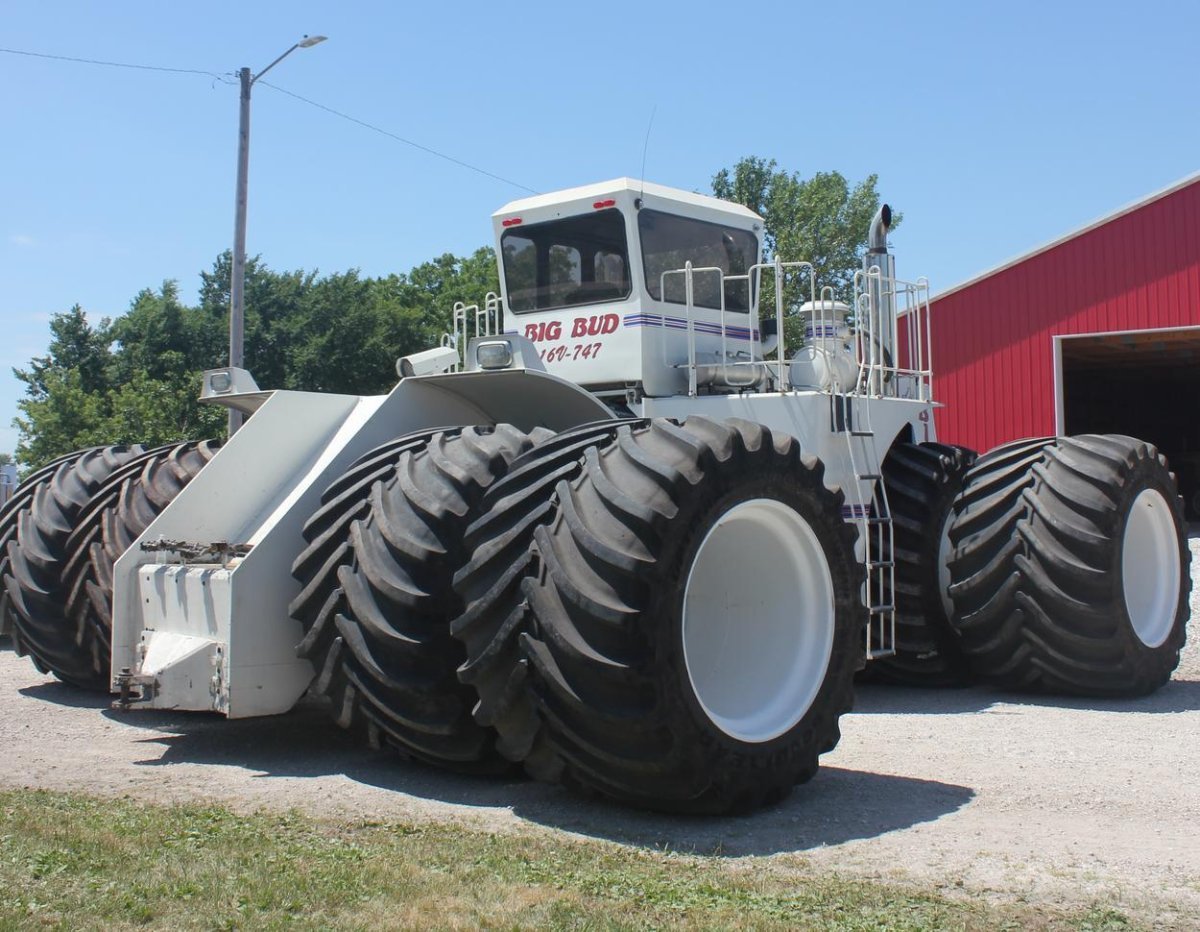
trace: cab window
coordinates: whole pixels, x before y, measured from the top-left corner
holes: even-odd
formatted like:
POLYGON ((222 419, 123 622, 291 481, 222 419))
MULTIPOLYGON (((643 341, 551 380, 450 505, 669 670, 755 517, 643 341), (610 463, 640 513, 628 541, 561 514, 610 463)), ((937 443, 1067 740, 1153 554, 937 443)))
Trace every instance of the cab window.
POLYGON ((745 230, 645 209, 638 214, 639 231, 648 293, 655 299, 678 304, 686 304, 686 283, 684 274, 670 274, 663 278, 663 273, 682 269, 689 260, 695 269, 716 268, 721 270, 721 275, 711 272, 696 272, 693 276, 693 301, 696 306, 717 309, 721 307, 720 281, 724 281, 725 310, 748 313, 752 298, 750 281, 727 280, 729 276, 745 275, 758 260, 758 241, 754 234, 745 230))
POLYGON ((501 247, 509 310, 517 313, 620 300, 629 296, 631 288, 624 217, 618 209, 606 209, 590 214, 507 230, 501 237, 501 247))

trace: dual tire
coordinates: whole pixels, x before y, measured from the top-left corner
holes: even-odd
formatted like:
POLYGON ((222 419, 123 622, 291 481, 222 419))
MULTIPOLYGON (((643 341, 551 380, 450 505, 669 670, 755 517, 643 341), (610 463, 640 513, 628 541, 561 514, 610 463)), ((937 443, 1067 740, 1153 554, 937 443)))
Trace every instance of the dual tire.
POLYGON ((1191 581, 1181 502, 1165 459, 1149 443, 1116 434, 1021 440, 990 452, 971 468, 949 531, 954 550, 950 564, 957 639, 974 672, 984 680, 1008 688, 1090 696, 1143 696, 1165 684, 1178 663, 1185 639, 1191 581))
POLYGON ((148 450, 138 445, 94 448, 64 457, 29 478, 0 517, 0 625, 10 632, 17 653, 29 656, 37 668, 81 689, 108 691, 111 646, 113 563, 207 463, 218 449, 215 442, 189 442, 148 450))
POLYGON ((292 609, 308 632, 299 649, 319 670, 314 689, 331 697, 339 722, 414 758, 473 773, 524 764, 530 773, 652 809, 710 813, 747 809, 775 800, 816 772, 818 756, 838 743, 838 717, 850 707, 853 672, 861 658, 861 572, 853 553, 854 531, 841 520, 842 495, 824 488, 822 465, 789 437, 774 436, 762 425, 691 418, 681 424, 661 419, 593 424, 560 434, 525 435, 503 426, 413 436, 363 461, 332 487, 305 532, 310 545, 294 568, 303 588, 292 609))

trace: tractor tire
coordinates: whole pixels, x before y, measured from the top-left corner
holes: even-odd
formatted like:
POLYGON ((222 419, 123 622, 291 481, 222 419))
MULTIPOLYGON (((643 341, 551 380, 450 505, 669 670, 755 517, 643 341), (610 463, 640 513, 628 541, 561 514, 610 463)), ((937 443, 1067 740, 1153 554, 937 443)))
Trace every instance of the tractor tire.
POLYGON ((454 588, 464 608, 449 630, 463 645, 467 658, 459 670, 459 679, 474 688, 479 698, 472 715, 479 724, 497 729, 499 753, 508 760, 521 763, 533 777, 551 782, 559 772, 558 758, 536 742, 539 723, 530 697, 522 687, 528 670, 520 649, 519 637, 525 628, 528 607, 520 586, 530 570, 534 530, 553 518, 555 489, 560 482, 571 482, 583 469, 585 452, 610 441, 620 427, 632 422, 612 420, 564 431, 514 460, 506 476, 489 487, 479 508, 479 517, 467 530, 465 542, 469 560, 455 575, 454 588))
POLYGON ((872 679, 897 685, 920 687, 956 687, 970 684, 969 666, 949 622, 953 607, 948 595, 949 525, 968 470, 977 457, 967 448, 933 443, 898 443, 890 450, 882 466, 883 483, 893 522, 896 629, 895 655, 868 663, 866 670, 872 679))
POLYGON ((74 646, 73 655, 79 662, 69 671, 54 671, 63 679, 85 688, 108 692, 110 684, 113 583, 113 568, 117 560, 211 460, 222 444, 218 440, 185 442, 157 448, 133 460, 115 472, 94 495, 92 501, 77 522, 66 547, 67 557, 63 574, 66 603, 67 632, 74 646), (84 657, 90 662, 90 669, 83 666, 84 657))
POLYGON ((1181 503, 1164 458, 1149 443, 1120 435, 1087 435, 1011 443, 982 457, 970 471, 949 532, 955 549, 950 563, 956 632, 974 670, 982 678, 1005 687, 1074 695, 1115 697, 1147 695, 1165 683, 1179 662, 1189 610, 1190 556, 1184 535, 1181 503))
MULTIPOLYGON (((388 479, 394 474, 397 459, 403 451, 417 451, 439 433, 450 429, 444 428, 409 434, 380 445, 361 457, 323 492, 320 508, 306 521, 303 532, 307 545, 292 567, 293 576, 304 582, 317 580, 326 561, 348 540, 351 523, 366 516, 370 508, 370 491, 375 482, 388 479)), ((292 605, 307 618, 313 617, 319 606, 307 605, 309 598, 305 592, 292 605)))
POLYGON ((852 704, 853 676, 860 663, 866 612, 861 600, 863 573, 854 553, 855 530, 842 520, 843 495, 823 485, 824 466, 787 435, 773 435, 761 424, 690 417, 682 425, 663 419, 618 430, 616 439, 601 449, 589 448, 580 477, 559 487, 556 517, 534 531, 539 572, 523 582, 533 617, 520 643, 529 665, 528 683, 546 739, 563 761, 563 781, 639 807, 692 814, 743 811, 773 802, 816 774, 819 756, 839 741, 839 718, 852 704))
POLYGON ((369 453, 326 492, 321 506, 303 530, 309 545, 295 562, 293 574, 303 585, 290 610, 306 631, 296 653, 312 662, 317 674, 310 691, 330 698, 335 719, 345 729, 363 733, 373 747, 390 746, 401 755, 467 773, 499 772, 512 766, 495 752, 495 733, 473 721, 473 690, 457 681, 457 669, 464 660, 464 649, 449 633, 449 622, 459 611, 452 576, 466 558, 462 536, 488 486, 507 471, 509 463, 551 433, 539 429, 528 435, 508 425, 429 431, 408 436, 369 453))
POLYGON ((28 507, 42 485, 48 482, 62 462, 72 461, 88 451, 78 451, 56 459, 32 473, 14 491, 13 495, 0 510, 0 644, 8 639, 11 626, 8 597, 3 581, 9 570, 8 544, 16 539, 18 518, 22 510, 28 507))
POLYGON ((7 565, 0 581, 5 593, 4 610, 17 655, 29 656, 40 673, 52 673, 68 684, 88 688, 96 685, 89 651, 77 644, 66 610, 69 591, 64 572, 72 554, 68 543, 81 515, 87 510, 98 490, 122 467, 146 453, 141 445, 93 448, 61 459, 50 475, 41 479, 15 511, 16 532, 7 543, 7 565))

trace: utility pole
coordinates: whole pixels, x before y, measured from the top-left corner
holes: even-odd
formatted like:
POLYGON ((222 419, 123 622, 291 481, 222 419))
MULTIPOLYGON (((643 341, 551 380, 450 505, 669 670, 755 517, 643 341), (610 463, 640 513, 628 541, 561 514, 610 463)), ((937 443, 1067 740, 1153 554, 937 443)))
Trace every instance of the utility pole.
MULTIPOLYGON (((240 92, 239 130, 235 206, 235 229, 232 262, 230 326, 229 331, 229 366, 243 368, 244 356, 244 281, 245 277, 250 113, 251 88, 253 81, 250 69, 245 67, 239 70, 240 92)), ((231 408, 228 412, 228 434, 231 438, 243 423, 243 413, 231 408)))
MULTIPOLYGON (((244 299, 248 189, 248 175, 251 91, 253 84, 273 67, 298 48, 309 48, 325 40, 326 36, 306 36, 294 44, 256 75, 244 66, 239 72, 240 94, 239 127, 235 208, 235 228, 231 275, 230 321, 229 332, 229 366, 244 367, 244 299)), ((228 436, 232 436, 244 422, 242 412, 230 408, 228 416, 228 436)))

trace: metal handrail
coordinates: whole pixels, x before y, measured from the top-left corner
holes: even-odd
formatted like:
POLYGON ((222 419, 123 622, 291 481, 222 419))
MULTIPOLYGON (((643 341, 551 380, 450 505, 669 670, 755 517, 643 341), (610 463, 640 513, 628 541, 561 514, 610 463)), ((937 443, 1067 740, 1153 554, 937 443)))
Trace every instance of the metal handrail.
MULTIPOLYGON (((688 344, 689 394, 694 396, 697 390, 695 336, 696 310, 694 296, 694 275, 699 274, 714 274, 718 276, 718 307, 710 309, 718 312, 721 335, 721 364, 731 366, 766 366, 775 369, 775 381, 780 391, 794 391, 790 378, 790 368, 787 356, 785 293, 789 275, 804 273, 808 279, 808 302, 815 307, 817 294, 814 265, 804 261, 784 262, 777 257, 771 261, 753 264, 744 274, 728 275, 719 267, 694 267, 688 261, 682 269, 665 270, 660 277, 660 299, 665 302, 667 276, 682 275, 685 279, 685 293, 684 310, 688 344), (752 334, 761 332, 760 304, 763 272, 773 272, 778 342, 774 362, 751 353, 751 359, 742 362, 730 361, 727 338, 730 325, 725 298, 725 283, 740 281, 753 282, 749 302, 749 327, 752 334)), ((827 287, 821 291, 823 301, 827 293, 832 305, 833 290, 827 287)), ((664 362, 668 363, 664 344, 664 362)))
POLYGON ((855 309, 856 321, 855 360, 859 367, 859 389, 879 398, 898 391, 899 376, 915 379, 918 400, 932 402, 931 328, 928 281, 923 279, 913 282, 883 276, 879 266, 855 274, 855 309), (900 323, 903 319, 909 365, 900 365, 900 323), (884 321, 883 301, 873 301, 874 294, 890 300, 896 309, 891 321, 884 321), (884 359, 884 344, 880 341, 886 326, 893 357, 884 359))
POLYGON ((443 333, 440 342, 440 346, 455 348, 459 353, 460 361, 450 370, 456 372, 462 369, 462 359, 471 338, 471 321, 474 328, 474 337, 484 337, 496 335, 501 332, 503 324, 503 299, 494 292, 489 292, 485 297, 483 305, 476 304, 468 305, 461 301, 454 303, 452 310, 451 332, 443 333))

